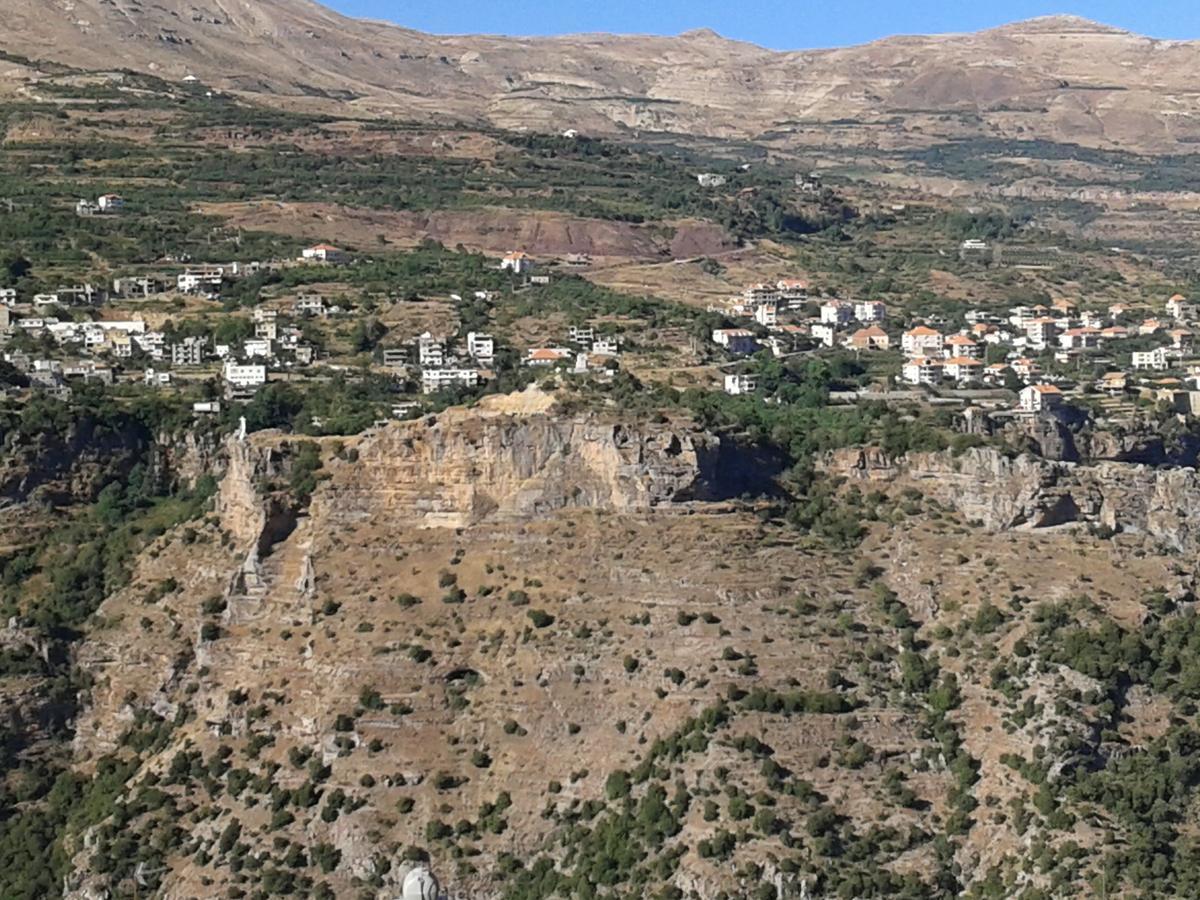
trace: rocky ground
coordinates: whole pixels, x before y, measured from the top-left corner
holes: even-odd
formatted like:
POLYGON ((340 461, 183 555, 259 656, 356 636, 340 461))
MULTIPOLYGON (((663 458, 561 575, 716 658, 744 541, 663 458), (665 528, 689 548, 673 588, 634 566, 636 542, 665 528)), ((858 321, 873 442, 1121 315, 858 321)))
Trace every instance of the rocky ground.
MULTIPOLYGON (((731 467, 712 465, 718 440, 685 420, 617 419, 606 413, 559 414, 532 393, 347 440, 322 439, 312 497, 295 497, 295 477, 304 442, 268 431, 225 446, 226 472, 210 516, 160 538, 139 558, 132 583, 102 606, 102 620, 79 654, 92 683, 75 742, 75 765, 84 773, 122 758, 135 764, 121 813, 167 896, 210 896, 298 884, 337 896, 390 896, 411 864, 425 859, 460 896, 540 896, 522 870, 542 858, 569 874, 599 863, 593 841, 630 841, 654 866, 627 870, 634 883, 698 897, 743 896, 746 883, 822 893, 865 877, 896 891, 928 891, 940 871, 972 884, 998 872, 1034 887, 1053 883, 1021 862, 1028 840, 1062 842, 1041 818, 1013 827, 1034 787, 1010 760, 1059 753, 1065 735, 1090 740, 1094 707, 1062 699, 1097 685, 1065 665, 1033 662, 1015 694, 986 671, 1021 640, 1034 641, 1037 605, 1068 604, 1087 593, 1105 614, 1131 626, 1144 619, 1146 594, 1187 597, 1191 575, 1132 529, 1112 542, 1014 515, 1038 503, 1011 472, 1012 497, 987 480, 985 454, 884 464, 876 457, 839 461, 871 497, 877 520, 860 550, 838 553, 761 519, 752 507, 724 498, 731 467), (625 802, 641 822, 661 785, 669 828, 653 837, 619 819, 625 802), (846 861, 870 845, 870 863, 846 861)), ((127 893, 134 873, 104 865, 120 834, 107 819, 77 843, 69 897, 127 893)), ((1163 733, 1165 708, 1149 692, 1129 699, 1129 735, 1142 745, 1163 733)), ((1079 846, 1104 843, 1104 828, 1070 835, 1079 846)))

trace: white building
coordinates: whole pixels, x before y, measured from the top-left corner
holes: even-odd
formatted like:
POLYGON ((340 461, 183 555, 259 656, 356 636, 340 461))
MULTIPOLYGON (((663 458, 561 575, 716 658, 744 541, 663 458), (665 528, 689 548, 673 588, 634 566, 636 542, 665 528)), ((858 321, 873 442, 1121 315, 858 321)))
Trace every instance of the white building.
POLYGON ((904 353, 911 357, 921 357, 927 355, 941 355, 944 339, 942 334, 936 330, 925 326, 918 326, 902 334, 901 346, 904 353))
POLYGON ((331 245, 322 243, 302 250, 300 260, 313 263, 332 264, 340 264, 347 261, 347 255, 343 250, 331 245))
POLYGON ((450 387, 459 386, 470 388, 477 386, 479 379, 478 371, 471 369, 427 369, 422 372, 422 389, 424 394, 431 394, 450 387))
POLYGON ((1166 348, 1161 347, 1148 351, 1136 351, 1132 353, 1131 362, 1133 370, 1165 370, 1168 366, 1166 348))
POLYGON ((183 293, 194 294, 215 294, 219 292, 222 286, 224 278, 224 269, 217 267, 206 267, 197 269, 188 269, 182 274, 177 277, 177 290, 183 293))
POLYGON ((724 377, 724 390, 726 394, 737 396, 738 395, 752 394, 757 390, 758 384, 758 379, 756 375, 746 374, 731 374, 724 377))
POLYGON ((467 353, 472 359, 487 364, 493 360, 495 355, 495 343, 492 335, 483 333, 469 332, 467 336, 467 353))
POLYGON ((979 346, 972 338, 961 334, 955 334, 945 339, 943 353, 947 358, 956 357, 964 357, 977 358, 980 354, 979 346))
POLYGON ((1166 312, 1175 319, 1180 320, 1191 321, 1195 319, 1196 315, 1195 307, 1187 301, 1185 297, 1177 293, 1167 301, 1166 312))
POLYGON ((324 317, 328 311, 325 301, 320 295, 310 294, 301 294, 295 302, 294 311, 300 315, 324 317))
POLYGON ((445 344, 438 340, 429 332, 424 332, 418 338, 418 362, 421 367, 440 368, 445 364, 445 344))
POLYGON ((229 385, 239 388, 253 388, 261 386, 266 383, 267 377, 266 366, 261 364, 238 364, 230 361, 225 364, 223 371, 223 377, 229 385))
POLYGON ((907 361, 904 365, 902 371, 902 379, 911 385, 936 385, 941 381, 943 366, 943 362, 940 358, 928 357, 917 357, 907 361))
POLYGON ((813 324, 810 329, 810 334, 811 338, 820 342, 823 346, 830 347, 834 347, 836 340, 836 326, 829 324, 813 324))
POLYGON ((1020 408, 1027 412, 1039 412, 1056 408, 1062 403, 1062 392, 1057 386, 1046 384, 1035 384, 1024 388, 1020 393, 1020 408))
POLYGON ((735 354, 748 354, 756 352, 759 348, 758 342, 755 338, 754 333, 746 329, 715 329, 712 333, 712 338, 714 342, 723 347, 729 352, 735 354))
POLYGON ((608 338, 599 338, 592 343, 591 352, 593 355, 606 356, 616 356, 619 352, 619 341, 614 337, 608 338))
POLYGON ((595 337, 594 328, 589 327, 570 326, 568 332, 569 340, 573 343, 584 345, 591 343, 595 337))
POLYGON ((1031 346, 1039 349, 1049 347, 1054 343, 1058 328, 1058 321, 1050 317, 1039 317, 1029 321, 1025 327, 1026 335, 1031 346))
POLYGON ((982 377, 985 365, 982 361, 968 356, 958 356, 948 358, 943 361, 942 372, 945 378, 952 380, 958 383, 963 383, 978 380, 982 377))
POLYGON ((841 326, 848 324, 853 317, 854 307, 849 303, 839 300, 828 300, 821 305, 820 312, 820 323, 841 326))
POLYGON ((754 311, 754 320, 759 324, 768 328, 774 328, 778 323, 778 313, 777 306, 773 303, 765 303, 756 307, 754 311))
POLYGON ((696 176, 699 186, 707 188, 714 188, 724 186, 727 182, 726 176, 714 173, 701 173, 696 176))
POLYGON ((278 332, 277 311, 261 308, 256 308, 254 312, 255 336, 258 338, 273 341, 278 339, 278 332))
POLYGON ((171 382, 172 377, 170 372, 159 372, 152 368, 147 368, 144 370, 143 383, 148 386, 169 386, 171 382))
POLYGON ((17 292, 15 288, 0 288, 0 305, 7 307, 11 307, 15 305, 17 301, 17 292))
POLYGON ((861 323, 873 323, 885 321, 886 316, 886 305, 880 301, 865 301, 856 303, 854 307, 854 318, 861 323))
POLYGON ((246 358, 251 359, 259 358, 264 359, 269 359, 273 356, 272 341, 264 339, 246 339, 243 346, 243 351, 246 358))
POLYGON ((96 204, 98 211, 105 214, 113 214, 118 213, 124 209, 125 201, 120 196, 113 194, 107 194, 99 197, 96 204))
POLYGON ((207 342, 205 338, 197 336, 187 337, 171 346, 171 360, 173 366, 198 366, 202 364, 204 359, 204 352, 207 342))
POLYGON ((131 335, 133 342, 144 352, 156 360, 162 360, 165 355, 165 334, 160 331, 148 331, 143 333, 131 335))
POLYGON ((529 271, 534 267, 531 259, 526 253, 519 251, 515 251, 508 254, 501 260, 500 267, 501 271, 510 271, 514 274, 522 274, 529 271))

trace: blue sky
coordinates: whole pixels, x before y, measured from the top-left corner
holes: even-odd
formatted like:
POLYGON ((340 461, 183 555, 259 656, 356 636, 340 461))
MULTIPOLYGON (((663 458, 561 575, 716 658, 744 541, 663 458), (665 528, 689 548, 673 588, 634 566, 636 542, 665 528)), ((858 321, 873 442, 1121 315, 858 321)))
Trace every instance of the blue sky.
POLYGON ((991 3, 952 2, 945 0, 699 0, 487 0, 322 0, 345 14, 393 21, 415 29, 437 33, 549 34, 597 31, 671 34, 707 26, 725 35, 780 49, 801 49, 858 43, 897 33, 928 33, 975 30, 1039 15, 1071 13, 1161 38, 1200 38, 1200 4, 1193 0, 1049 0, 997 0, 991 3))

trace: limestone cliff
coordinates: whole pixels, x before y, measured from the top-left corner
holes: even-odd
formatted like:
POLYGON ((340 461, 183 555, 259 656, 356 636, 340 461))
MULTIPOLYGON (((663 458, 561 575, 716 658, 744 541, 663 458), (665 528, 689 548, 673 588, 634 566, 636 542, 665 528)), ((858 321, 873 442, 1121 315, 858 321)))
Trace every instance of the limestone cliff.
POLYGON ((632 423, 597 414, 563 416, 550 413, 515 415, 484 410, 451 410, 440 416, 391 425, 358 446, 355 460, 333 462, 330 488, 313 499, 312 515, 340 526, 370 519, 423 527, 464 527, 488 519, 530 518, 569 506, 626 513, 693 499, 719 499, 741 492, 739 468, 723 464, 722 440, 685 419, 632 423))
POLYGON ((957 456, 950 453, 915 454, 893 461, 874 449, 849 450, 833 454, 826 460, 827 471, 855 480, 909 480, 924 493, 958 510, 964 517, 994 530, 1082 523, 1124 533, 1143 534, 1179 552, 1196 546, 1200 537, 1200 477, 1193 468, 1165 467, 1110 461, 1087 464, 1048 460, 1025 454, 1012 457, 992 448, 976 448, 957 456))

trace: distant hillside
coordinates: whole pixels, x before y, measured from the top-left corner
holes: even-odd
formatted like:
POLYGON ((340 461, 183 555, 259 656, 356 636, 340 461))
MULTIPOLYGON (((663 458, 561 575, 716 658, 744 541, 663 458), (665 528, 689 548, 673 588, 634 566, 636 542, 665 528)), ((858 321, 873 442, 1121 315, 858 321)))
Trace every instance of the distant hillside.
MULTIPOLYGON (((594 35, 539 39, 476 36, 436 37, 382 23, 349 19, 308 0, 164 0, 150 5, 133 0, 9 0, 0 30, 0 48, 12 56, 65 63, 88 69, 132 68, 175 80, 191 75, 222 89, 275 95, 297 104, 349 107, 362 113, 458 119, 515 128, 554 130, 569 126, 597 134, 628 130, 677 132, 719 137, 789 139, 874 148, 910 148, 958 137, 1037 139, 1156 153, 1179 152, 1200 138, 1193 73, 1200 67, 1200 43, 1155 40, 1072 17, 1042 18, 976 34, 894 38, 847 49, 778 53, 697 30, 674 38, 594 35)), ((7 75, 31 86, 37 76, 14 63, 7 75)))

